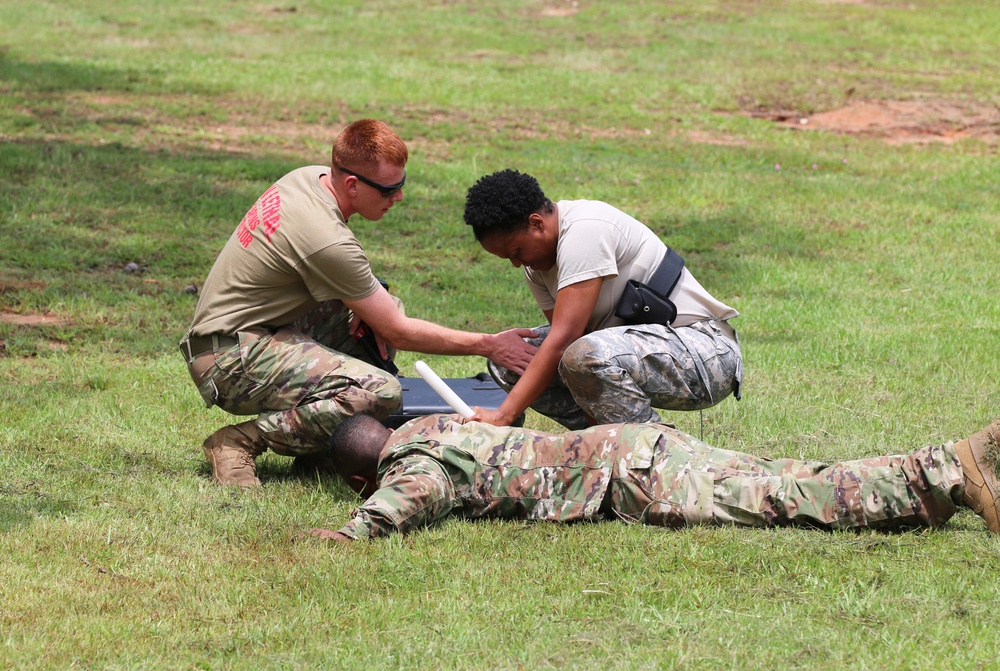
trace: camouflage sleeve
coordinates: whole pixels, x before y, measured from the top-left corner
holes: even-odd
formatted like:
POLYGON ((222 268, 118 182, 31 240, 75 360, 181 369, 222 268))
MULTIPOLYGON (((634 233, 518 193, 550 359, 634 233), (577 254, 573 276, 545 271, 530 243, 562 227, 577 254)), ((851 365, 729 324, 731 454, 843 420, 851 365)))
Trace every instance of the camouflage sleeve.
POLYGON ((455 505, 454 488, 450 478, 436 460, 422 455, 410 455, 393 463, 385 473, 378 490, 362 505, 354 511, 350 520, 339 531, 353 539, 372 538, 389 535, 394 532, 406 533, 418 527, 433 524, 447 516, 455 505))

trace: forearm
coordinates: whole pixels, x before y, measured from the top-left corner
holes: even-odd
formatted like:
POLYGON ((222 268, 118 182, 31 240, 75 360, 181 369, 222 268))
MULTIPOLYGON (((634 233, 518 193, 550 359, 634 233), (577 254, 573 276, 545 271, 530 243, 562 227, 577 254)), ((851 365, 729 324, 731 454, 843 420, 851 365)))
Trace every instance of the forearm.
POLYGON ((358 317, 374 329, 381 341, 399 350, 448 355, 472 355, 490 358, 511 369, 520 372, 526 368, 536 348, 523 340, 533 334, 529 329, 513 329, 495 334, 468 332, 448 328, 424 320, 406 317, 383 289, 360 301, 344 301, 358 317))
POLYGON ((420 319, 406 317, 386 291, 380 290, 365 299, 345 302, 357 317, 373 328, 379 338, 396 349, 434 354, 489 356, 496 337, 492 335, 455 330, 420 319))
POLYGON ((350 520, 338 532, 352 539, 373 538, 387 536, 393 533, 407 533, 416 528, 432 524, 447 516, 455 504, 453 486, 442 466, 430 457, 420 456, 401 459, 389 468, 377 491, 353 512, 350 520))
POLYGON ((389 518, 379 514, 372 514, 371 511, 360 508, 354 512, 351 519, 337 532, 353 540, 369 539, 388 536, 393 533, 399 531, 389 518))
POLYGON ((404 318, 397 328, 381 333, 384 339, 397 349, 430 354, 453 355, 471 355, 488 357, 493 349, 494 335, 455 330, 416 318, 404 318))
POLYGON ((552 325, 549 332, 520 378, 499 408, 491 413, 480 411, 479 419, 493 422, 499 425, 509 425, 529 407, 545 390, 552 382, 557 374, 559 364, 567 348, 585 333, 589 316, 595 304, 600 290, 602 279, 596 278, 568 286, 558 293, 556 309, 544 312, 552 325))
POLYGON ((558 366, 566 347, 546 338, 531 363, 517 382, 498 409, 502 424, 508 424, 523 413, 545 390, 552 382, 557 374, 558 366))

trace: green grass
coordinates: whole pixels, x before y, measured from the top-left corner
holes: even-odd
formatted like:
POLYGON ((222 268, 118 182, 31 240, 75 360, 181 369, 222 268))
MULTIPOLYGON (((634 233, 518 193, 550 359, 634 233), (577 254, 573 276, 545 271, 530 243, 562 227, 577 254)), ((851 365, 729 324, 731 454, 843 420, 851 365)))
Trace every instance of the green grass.
MULTIPOLYGON (((465 190, 482 174, 509 166, 533 173, 551 198, 601 198, 641 218, 681 252, 704 286, 737 309, 746 367, 745 394, 703 414, 706 441, 763 455, 835 460, 902 451, 967 435, 1000 416, 998 134, 949 144, 891 145, 875 137, 791 130, 767 120, 767 114, 810 114, 857 101, 935 101, 996 108, 1000 10, 986 2, 580 2, 576 14, 556 16, 571 3, 522 0, 500 3, 391 0, 362 2, 170 3, 80 1, 0 4, 0 313, 51 317, 50 324, 0 324, 0 667, 18 669, 608 668, 995 669, 1000 542, 967 510, 940 530, 893 534, 703 528, 673 531, 624 526, 454 522, 406 537, 342 548, 296 539, 304 528, 339 525, 356 503, 342 483, 293 475, 288 458, 261 457, 262 491, 238 493, 211 485, 199 445, 230 416, 203 408, 176 349, 197 300, 184 289, 200 282, 249 204, 275 179, 296 166, 325 162, 334 134, 349 120, 371 115, 390 122, 412 149, 405 200, 381 222, 351 221, 377 269, 414 315, 464 329, 490 331, 542 321, 516 271, 480 249, 460 220, 465 190)), ((483 360, 402 354, 403 373, 420 357, 449 377, 479 373, 483 360)), ((667 418, 697 436, 703 429, 698 414, 674 413, 667 418)), ((531 412, 529 426, 555 428, 531 412)))

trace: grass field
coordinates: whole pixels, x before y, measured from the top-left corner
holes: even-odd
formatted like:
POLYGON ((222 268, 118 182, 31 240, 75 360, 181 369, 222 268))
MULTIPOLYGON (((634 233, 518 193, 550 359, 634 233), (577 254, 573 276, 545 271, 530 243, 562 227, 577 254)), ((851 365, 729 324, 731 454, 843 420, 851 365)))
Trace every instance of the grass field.
MULTIPOLYGON (((603 199, 643 220, 682 253, 704 286, 736 309, 746 368, 744 400, 666 419, 716 445, 768 455, 834 460, 889 453, 963 437, 1000 416, 1000 181, 1000 8, 995 3, 910 1, 657 2, 401 0, 268 2, 0 1, 0 625, 0 668, 21 669, 634 669, 999 669, 1000 542, 967 510, 939 530, 896 534, 706 528, 672 531, 628 526, 453 522, 409 536, 343 548, 296 538, 304 528, 339 525, 357 502, 342 483, 294 475, 286 457, 261 457, 262 490, 240 493, 211 485, 199 444, 231 417, 201 405, 176 347, 193 314, 196 288, 247 208, 272 182, 293 167, 327 162, 330 142, 348 121, 373 115, 393 125, 411 149, 405 200, 380 222, 351 221, 379 273, 412 314, 458 328, 490 332, 543 320, 515 270, 480 249, 460 219, 465 190, 481 175, 509 166, 536 175, 549 197, 603 199)), ((402 354, 398 362, 406 375, 419 357, 447 376, 484 371, 482 359, 402 354)), ((556 428, 531 413, 530 427, 556 428)))

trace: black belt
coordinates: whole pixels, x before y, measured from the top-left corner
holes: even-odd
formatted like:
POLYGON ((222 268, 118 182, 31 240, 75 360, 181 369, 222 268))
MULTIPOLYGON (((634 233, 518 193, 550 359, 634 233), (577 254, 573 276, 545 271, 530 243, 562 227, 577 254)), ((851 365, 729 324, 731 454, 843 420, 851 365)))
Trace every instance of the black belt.
POLYGON ((182 342, 180 346, 181 352, 191 359, 204 353, 211 351, 216 351, 228 349, 238 344, 240 340, 235 336, 224 334, 212 334, 204 336, 191 336, 187 340, 182 342))

